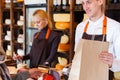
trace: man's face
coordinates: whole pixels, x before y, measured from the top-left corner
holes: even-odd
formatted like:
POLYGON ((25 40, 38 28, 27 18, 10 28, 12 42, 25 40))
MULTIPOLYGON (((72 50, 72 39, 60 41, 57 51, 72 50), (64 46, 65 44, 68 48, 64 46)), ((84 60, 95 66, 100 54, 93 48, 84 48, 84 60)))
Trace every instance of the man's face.
POLYGON ((101 12, 101 7, 103 3, 102 4, 102 0, 82 0, 83 9, 84 9, 89 18, 91 18, 99 16, 99 15, 101 12))

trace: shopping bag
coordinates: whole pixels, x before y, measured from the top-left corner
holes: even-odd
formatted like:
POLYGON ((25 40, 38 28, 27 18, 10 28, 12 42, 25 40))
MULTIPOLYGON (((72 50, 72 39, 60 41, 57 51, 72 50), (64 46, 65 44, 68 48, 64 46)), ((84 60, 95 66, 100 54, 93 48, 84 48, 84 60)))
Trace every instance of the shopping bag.
POLYGON ((72 63, 71 69, 69 75, 69 79, 67 80, 108 80, 108 66, 109 65, 105 64, 99 60, 98 55, 101 51, 108 51, 108 47, 109 43, 107 42, 97 41, 89 40, 81 39, 78 44, 74 57, 72 63))

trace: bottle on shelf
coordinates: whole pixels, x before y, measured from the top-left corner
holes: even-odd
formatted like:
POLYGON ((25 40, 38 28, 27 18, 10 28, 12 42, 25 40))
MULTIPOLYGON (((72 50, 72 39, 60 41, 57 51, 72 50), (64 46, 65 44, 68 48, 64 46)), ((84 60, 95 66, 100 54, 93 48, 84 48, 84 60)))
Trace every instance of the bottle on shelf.
POLYGON ((75 4, 76 8, 76 10, 80 10, 80 7, 79 7, 81 3, 81 0, 76 0, 75 4))
POLYGON ((54 5, 53 10, 53 11, 58 12, 64 12, 69 11, 69 0, 54 0, 53 3, 53 7, 54 5))
POLYGON ((68 4, 70 5, 71 0, 68 0, 68 4))
POLYGON ((111 1, 109 2, 114 4, 115 3, 119 3, 120 1, 120 0, 109 0, 111 1))
POLYGON ((57 0, 57 4, 58 4, 56 11, 59 12, 62 10, 62 0, 57 0))
POLYGON ((53 0, 53 11, 56 11, 57 9, 58 4, 58 0, 53 0))
POLYGON ((65 11, 67 6, 67 0, 62 0, 62 10, 65 11))

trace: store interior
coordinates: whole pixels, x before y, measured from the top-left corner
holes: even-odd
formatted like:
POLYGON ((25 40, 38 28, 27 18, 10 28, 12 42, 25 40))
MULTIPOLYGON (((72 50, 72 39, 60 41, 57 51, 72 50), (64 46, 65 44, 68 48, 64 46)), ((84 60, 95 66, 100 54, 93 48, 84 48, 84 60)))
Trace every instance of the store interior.
MULTIPOLYGON (((24 61, 18 62, 15 60, 13 60, 13 56, 17 54, 21 55, 21 56, 25 55, 29 53, 32 45, 33 39, 34 34, 38 31, 35 27, 33 22, 32 19, 33 12, 38 9, 42 9, 43 10, 47 13, 49 18, 52 22, 53 26, 52 30, 53 30, 61 34, 61 37, 60 42, 58 46, 57 53, 58 51, 57 62, 55 66, 50 68, 56 70, 60 75, 62 79, 60 80, 66 80, 68 79, 68 75, 67 72, 65 76, 64 77, 62 71, 70 66, 75 53, 74 51, 75 37, 75 32, 77 24, 87 19, 87 16, 83 8, 80 0, 0 0, 0 44, 3 48, 6 54, 7 58, 5 62, 7 66, 10 71, 11 76, 18 73, 17 72, 18 68, 29 68, 30 61, 24 61)), ((120 22, 120 0, 106 0, 106 4, 105 15, 109 17, 116 20, 116 21, 120 22)), ((114 77, 113 80, 120 80, 120 72, 116 73, 114 73, 114 77)), ((44 72, 47 72, 49 68, 43 67, 39 67, 40 70, 44 72)))

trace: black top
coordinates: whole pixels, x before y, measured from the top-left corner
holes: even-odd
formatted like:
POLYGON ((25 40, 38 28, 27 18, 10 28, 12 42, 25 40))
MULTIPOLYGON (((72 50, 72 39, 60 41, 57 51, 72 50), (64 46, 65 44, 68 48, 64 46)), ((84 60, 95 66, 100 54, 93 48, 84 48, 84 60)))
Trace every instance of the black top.
MULTIPOLYGON (((57 52, 59 41, 60 43, 60 34, 56 32, 51 30, 48 40, 46 39, 45 38, 48 28, 49 27, 45 27, 44 29, 40 31, 38 38, 33 40, 33 43, 29 54, 25 55, 23 58, 23 60, 30 59, 30 66, 31 68, 36 67, 38 67, 38 65, 44 65, 45 62, 47 62, 51 63, 55 58, 57 52)), ((37 34, 36 32, 35 35, 37 34)))

